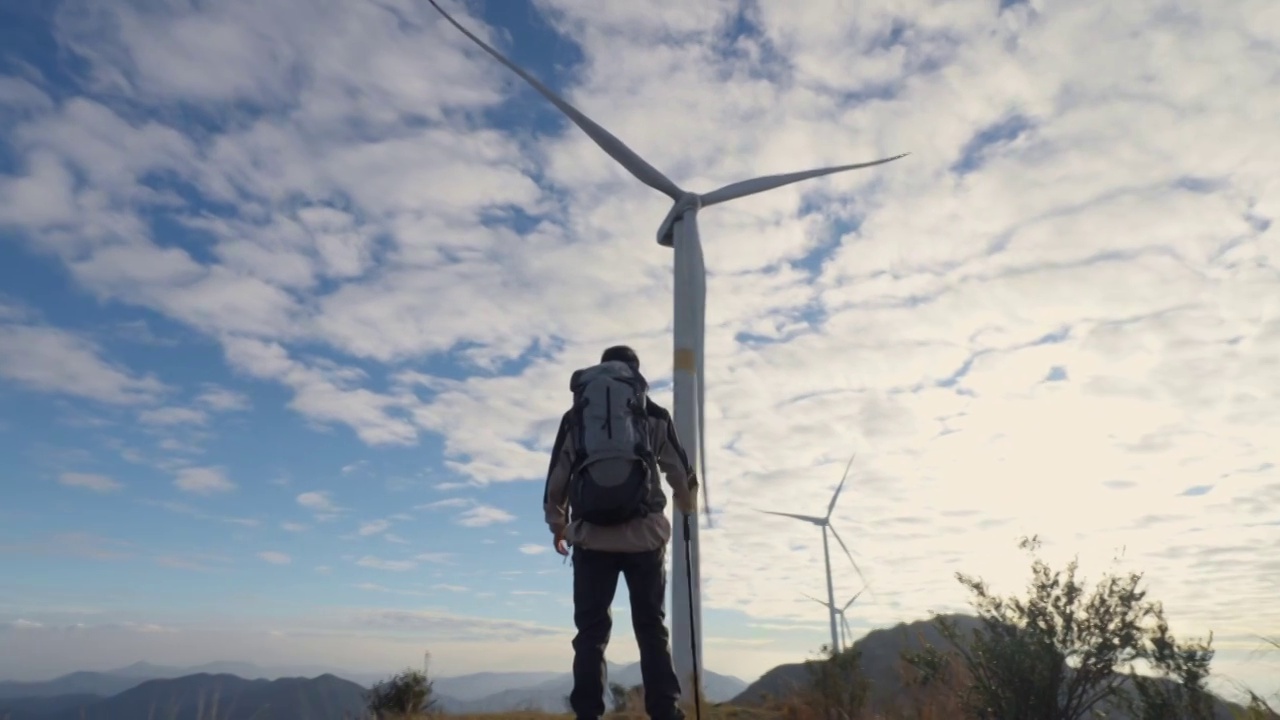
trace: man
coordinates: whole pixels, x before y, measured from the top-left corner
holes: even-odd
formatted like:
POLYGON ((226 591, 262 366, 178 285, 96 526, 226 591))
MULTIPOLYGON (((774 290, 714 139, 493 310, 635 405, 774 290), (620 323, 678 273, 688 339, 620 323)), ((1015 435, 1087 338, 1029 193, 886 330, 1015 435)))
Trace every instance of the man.
MULTIPOLYGON (((613 346, 603 352, 599 366, 576 372, 570 388, 580 388, 586 383, 583 374, 613 372, 611 379, 633 382, 644 397, 640 426, 647 430, 650 480, 644 509, 621 521, 614 517, 592 524, 579 516, 600 511, 579 507, 613 492, 612 499, 626 494, 606 488, 589 497, 581 487, 584 473, 606 474, 609 458, 585 468, 575 466, 580 461, 578 445, 604 442, 583 440, 582 428, 609 428, 611 439, 621 422, 592 415, 593 422, 582 423, 591 399, 607 398, 607 402, 596 402, 596 414, 606 405, 613 411, 621 404, 621 385, 611 385, 611 395, 598 394, 583 401, 586 390, 575 390, 579 401, 563 417, 554 443, 544 496, 544 511, 556 551, 567 556, 572 545, 574 616, 577 634, 574 640, 573 687, 569 702, 578 720, 596 720, 604 715, 605 653, 612 629, 611 608, 620 572, 625 578, 629 593, 633 628, 640 653, 647 715, 653 720, 683 720, 684 712, 679 708, 680 686, 673 667, 665 618, 665 554, 672 527, 666 513, 666 498, 655 470, 660 467, 671 489, 677 510, 694 515, 697 483, 668 411, 649 400, 636 353, 627 346, 613 346), (573 522, 568 521, 566 510, 576 496, 573 522)), ((634 460, 627 460, 627 467, 637 466, 634 460)))

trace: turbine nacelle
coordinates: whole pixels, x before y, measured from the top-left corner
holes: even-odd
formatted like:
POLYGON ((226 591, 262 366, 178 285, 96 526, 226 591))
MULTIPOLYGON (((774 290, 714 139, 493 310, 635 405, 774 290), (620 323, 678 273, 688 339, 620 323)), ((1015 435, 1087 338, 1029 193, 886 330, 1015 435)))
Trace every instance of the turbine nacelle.
POLYGON ((660 226, 657 236, 658 244, 665 247, 674 247, 675 241, 675 224, 684 218, 686 213, 695 212, 701 208, 703 204, 701 195, 690 192, 684 192, 675 202, 660 226))

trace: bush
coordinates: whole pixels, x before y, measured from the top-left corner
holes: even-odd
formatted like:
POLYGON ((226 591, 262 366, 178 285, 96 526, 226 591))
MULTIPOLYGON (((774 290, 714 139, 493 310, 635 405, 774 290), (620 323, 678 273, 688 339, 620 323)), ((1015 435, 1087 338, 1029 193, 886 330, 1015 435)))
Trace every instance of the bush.
MULTIPOLYGON (((1213 653, 1208 642, 1181 644, 1170 635, 1160 604, 1146 600, 1146 591, 1139 588, 1141 573, 1105 577, 1088 596, 1083 583, 1076 578, 1077 563, 1073 560, 1064 571, 1053 571, 1035 556, 1030 594, 1026 599, 996 597, 982 581, 957 572, 957 579, 972 591, 981 626, 965 639, 950 621, 935 619, 968 679, 960 700, 966 715, 977 720, 1083 720, 1096 710, 1126 708, 1143 720, 1207 720, 1212 717, 1212 698, 1204 687, 1213 653), (1147 665, 1168 683, 1136 674, 1135 665, 1147 665), (1137 692, 1128 692, 1125 686, 1131 684, 1137 692)), ((907 658, 926 680, 943 674, 946 662, 942 655, 926 653, 907 658)), ((1034 539, 1024 539, 1020 546, 1034 555, 1040 544, 1034 539)))
POLYGON ((406 669, 391 678, 376 685, 368 694, 368 710, 379 720, 426 715, 434 712, 436 701, 433 695, 433 684, 421 670, 406 669))

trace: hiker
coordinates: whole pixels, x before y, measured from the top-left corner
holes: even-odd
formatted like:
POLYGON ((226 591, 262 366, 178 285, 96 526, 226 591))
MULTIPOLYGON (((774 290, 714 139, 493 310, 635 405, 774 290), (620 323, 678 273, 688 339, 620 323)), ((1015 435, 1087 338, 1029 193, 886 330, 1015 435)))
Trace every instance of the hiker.
POLYGON ((666 576, 664 562, 672 527, 666 513, 667 500, 658 477, 659 467, 670 485, 677 510, 694 515, 697 480, 676 434, 670 413, 649 399, 637 355, 631 348, 621 345, 605 349, 598 365, 573 372, 570 383, 575 405, 563 415, 553 447, 544 496, 544 511, 556 551, 567 556, 572 551, 575 636, 571 706, 578 720, 595 720, 603 716, 606 675, 605 652, 612 629, 611 607, 621 572, 628 587, 633 628, 640 653, 646 712, 651 720, 683 720, 685 715, 678 705, 680 684, 674 670, 665 618, 666 576), (565 514, 571 508, 572 522, 565 514))

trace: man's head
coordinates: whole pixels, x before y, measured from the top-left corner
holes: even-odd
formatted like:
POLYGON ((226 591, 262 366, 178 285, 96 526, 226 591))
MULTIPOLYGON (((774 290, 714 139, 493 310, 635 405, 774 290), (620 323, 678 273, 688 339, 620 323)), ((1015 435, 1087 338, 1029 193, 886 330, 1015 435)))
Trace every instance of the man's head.
POLYGON ((625 345, 618 345, 607 348, 603 351, 600 362, 619 361, 626 363, 638 373, 640 363, 637 355, 633 349, 625 345))

